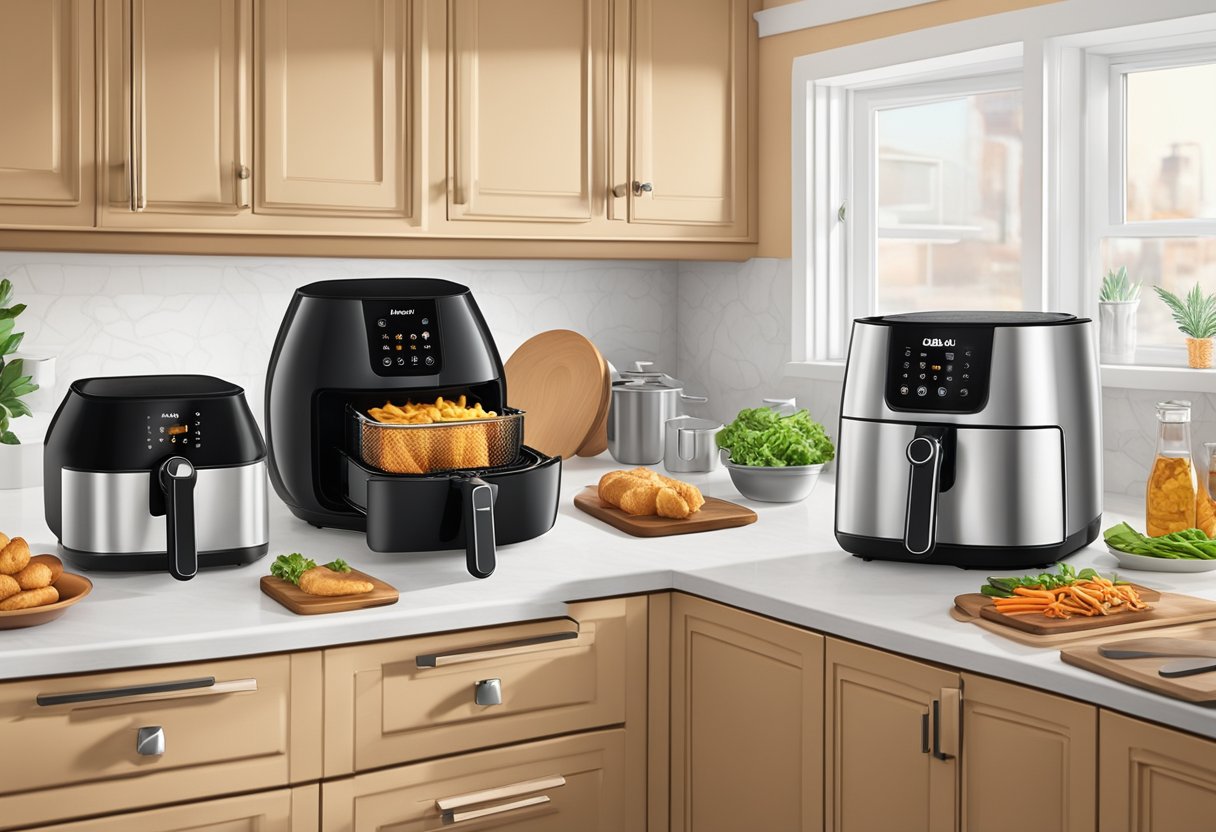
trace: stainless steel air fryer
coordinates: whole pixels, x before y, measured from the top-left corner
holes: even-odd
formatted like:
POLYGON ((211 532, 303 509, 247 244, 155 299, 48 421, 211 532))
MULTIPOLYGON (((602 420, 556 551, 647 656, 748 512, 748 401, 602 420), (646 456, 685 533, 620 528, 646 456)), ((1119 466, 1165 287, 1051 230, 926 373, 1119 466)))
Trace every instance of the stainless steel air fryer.
POLYGON ((266 447, 239 386, 201 374, 86 378, 72 383, 47 432, 44 451, 44 505, 47 524, 59 540, 66 557, 83 568, 121 571, 166 569, 179 580, 191 579, 199 567, 245 564, 264 556, 268 550, 266 447))
POLYGON ((854 321, 842 399, 837 461, 836 539, 845 550, 864 558, 951 564, 965 567, 1018 568, 1051 563, 1094 541, 1101 521, 1100 392, 1091 321, 1060 313, 1006 312, 923 312, 864 318, 854 321))

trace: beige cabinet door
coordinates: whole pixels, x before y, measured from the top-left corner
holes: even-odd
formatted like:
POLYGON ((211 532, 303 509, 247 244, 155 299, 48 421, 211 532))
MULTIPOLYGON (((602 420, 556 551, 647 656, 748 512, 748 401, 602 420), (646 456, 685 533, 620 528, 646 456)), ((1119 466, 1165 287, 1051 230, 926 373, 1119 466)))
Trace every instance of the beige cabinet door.
POLYGON ((737 832, 744 829, 806 831, 821 829, 823 636, 701 599, 676 593, 672 598, 671 681, 671 832, 737 832))
POLYGON ((292 789, 287 789, 132 813, 42 828, 47 832, 319 832, 319 808, 320 786, 313 785, 292 789))
MULTIPOLYGON (((416 58, 414 0, 346 0, 338 5, 329 0, 259 0, 256 7, 257 149, 255 213, 266 215, 325 217, 385 217, 403 219, 413 216, 413 80, 416 58)), ((375 225, 337 226, 315 225, 312 230, 375 230, 375 225)))
POLYGON ((85 0, 0 0, 0 167, 0 226, 92 226, 94 222, 94 192, 92 173, 94 136, 93 3, 85 0))
POLYGON ((1203 739, 1103 710, 1100 716, 1099 832, 1208 832, 1216 827, 1216 741, 1203 739))
POLYGON ((248 82, 251 0, 105 0, 103 27, 103 134, 105 165, 102 226, 171 228, 232 227, 235 217, 249 207, 250 200, 248 82))
POLYGON ((1096 827, 1098 711, 1094 706, 983 677, 963 674, 963 724, 961 829, 977 832, 1092 832, 1096 827), (1016 799, 1016 810, 1011 804, 1011 796, 1030 796, 1034 799, 1016 799))
POLYGON ((755 38, 751 14, 757 5, 749 0, 634 0, 632 43, 632 160, 628 177, 614 176, 615 193, 629 201, 629 222, 709 227, 698 232, 691 228, 682 233, 707 233, 717 236, 745 236, 748 232, 748 188, 751 138, 750 95, 755 38))
POLYGON ((451 103, 449 111, 449 218, 455 220, 525 220, 587 222, 592 219, 593 205, 603 212, 606 170, 604 166, 605 96, 608 33, 606 0, 449 0, 451 103))
POLYGON ((959 713, 950 704, 957 701, 958 674, 874 649, 829 638, 826 645, 825 748, 825 827, 836 832, 955 832, 958 770, 957 726, 959 713))
POLYGON ((625 729, 575 735, 409 765, 322 784, 323 826, 325 832, 427 832, 465 827, 483 832, 634 832, 640 828, 626 802, 625 729))

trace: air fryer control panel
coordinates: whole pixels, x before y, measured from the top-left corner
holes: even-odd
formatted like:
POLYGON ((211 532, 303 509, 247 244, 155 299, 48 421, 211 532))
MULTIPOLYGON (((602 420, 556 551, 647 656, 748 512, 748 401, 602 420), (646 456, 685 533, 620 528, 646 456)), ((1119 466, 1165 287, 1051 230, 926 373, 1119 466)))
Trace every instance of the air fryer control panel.
POLYGON ((381 300, 363 300, 371 366, 375 374, 392 377, 433 375, 441 370, 442 362, 436 304, 432 299, 416 299, 381 300))
POLYGON ((973 413, 982 410, 988 397, 993 334, 993 327, 933 327, 904 325, 891 327, 888 351, 885 397, 888 408, 897 411, 948 413, 973 413))

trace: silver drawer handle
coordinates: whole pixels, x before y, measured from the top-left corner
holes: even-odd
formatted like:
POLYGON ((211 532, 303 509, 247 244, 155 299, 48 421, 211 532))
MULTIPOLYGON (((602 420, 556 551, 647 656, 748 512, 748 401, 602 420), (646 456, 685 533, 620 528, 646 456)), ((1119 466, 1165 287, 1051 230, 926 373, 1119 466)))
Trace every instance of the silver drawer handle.
POLYGON ((502 704, 502 686, 501 679, 497 678, 478 681, 475 685, 475 704, 481 706, 493 706, 502 704))
POLYGON ((88 691, 81 691, 56 694, 39 694, 35 700, 37 705, 43 707, 64 706, 94 707, 143 701, 153 701, 216 695, 241 692, 254 692, 258 690, 257 680, 252 678, 218 682, 212 677, 201 678, 88 691))
POLYGON ((416 668, 433 668, 460 663, 466 663, 510 656, 514 654, 530 652, 529 648, 578 638, 580 634, 578 622, 571 620, 572 629, 523 639, 454 650, 439 654, 425 654, 416 656, 416 668))
POLYGON ((542 805, 552 801, 547 795, 541 795, 490 807, 459 812, 443 812, 444 823, 453 824, 499 814, 532 806, 542 805))
POLYGON ((142 756, 162 756, 165 752, 165 734, 162 726, 148 726, 139 728, 137 732, 136 749, 137 753, 142 756))
POLYGON ((565 776, 553 775, 537 779, 450 797, 436 799, 436 808, 443 812, 451 812, 478 804, 513 798, 532 793, 560 787, 566 784, 565 776))

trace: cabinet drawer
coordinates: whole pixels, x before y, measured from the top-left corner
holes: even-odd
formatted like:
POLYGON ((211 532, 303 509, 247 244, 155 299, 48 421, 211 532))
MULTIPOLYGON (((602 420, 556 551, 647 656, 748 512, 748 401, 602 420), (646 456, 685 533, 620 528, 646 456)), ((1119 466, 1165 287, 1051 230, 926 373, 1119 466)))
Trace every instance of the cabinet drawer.
POLYGON ((6 753, 0 755, 0 829, 224 794, 276 787, 320 776, 320 653, 311 652, 0 684, 0 736, 6 753))
POLYGON ((625 730, 617 729, 549 740, 410 765, 322 784, 323 828, 328 832, 427 832, 444 829, 509 830, 513 832, 624 832, 628 815, 635 815, 627 804, 625 784, 625 730))
POLYGON ((40 828, 46 832, 319 832, 319 786, 315 784, 295 789, 285 789, 93 819, 40 828))
POLYGON ((639 597, 570 604, 569 617, 336 649, 325 651, 325 774, 331 776, 550 735, 626 722, 627 699, 645 704, 645 634, 646 598, 639 597), (480 682, 483 695, 497 687, 502 704, 478 704, 475 700, 480 682))

